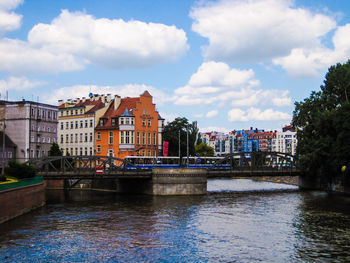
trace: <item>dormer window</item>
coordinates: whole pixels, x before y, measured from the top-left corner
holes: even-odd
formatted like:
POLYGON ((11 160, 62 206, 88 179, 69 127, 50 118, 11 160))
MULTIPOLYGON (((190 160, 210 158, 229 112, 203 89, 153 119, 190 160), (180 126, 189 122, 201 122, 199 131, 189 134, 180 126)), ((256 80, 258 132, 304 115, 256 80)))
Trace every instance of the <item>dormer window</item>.
POLYGON ((134 118, 130 118, 131 122, 131 125, 134 125, 134 118))
POLYGON ((120 125, 123 125, 124 123, 124 118, 122 117, 120 117, 119 121, 120 119, 120 125))
POLYGON ((111 125, 114 126, 116 125, 116 120, 117 119, 113 118, 111 120, 111 125))
POLYGON ((104 120, 102 119, 100 119, 100 126, 103 126, 104 124, 104 120))
POLYGON ((130 124, 130 119, 128 118, 124 118, 126 119, 125 124, 128 124, 126 125, 130 124))

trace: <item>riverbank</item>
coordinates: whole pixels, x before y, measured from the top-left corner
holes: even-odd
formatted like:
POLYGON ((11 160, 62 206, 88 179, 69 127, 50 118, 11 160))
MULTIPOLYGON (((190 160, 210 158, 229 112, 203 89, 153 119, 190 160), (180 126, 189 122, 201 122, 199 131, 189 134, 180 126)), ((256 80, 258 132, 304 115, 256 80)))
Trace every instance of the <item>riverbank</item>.
POLYGON ((45 205, 45 188, 42 176, 33 178, 20 180, 18 182, 14 182, 0 185, 0 224, 11 219, 31 211, 41 206, 45 205))

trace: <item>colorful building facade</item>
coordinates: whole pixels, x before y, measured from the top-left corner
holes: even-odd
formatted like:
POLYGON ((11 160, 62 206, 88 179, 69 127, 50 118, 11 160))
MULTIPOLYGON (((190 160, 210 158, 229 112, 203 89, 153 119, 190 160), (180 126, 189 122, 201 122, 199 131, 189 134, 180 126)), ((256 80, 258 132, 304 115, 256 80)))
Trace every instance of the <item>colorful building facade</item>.
POLYGON ((96 155, 103 156, 113 156, 119 158, 123 158, 127 156, 158 156, 162 154, 162 132, 164 124, 164 120, 159 116, 152 97, 147 90, 141 96, 133 98, 122 98, 115 96, 105 114, 100 118, 95 130, 95 141, 96 155))

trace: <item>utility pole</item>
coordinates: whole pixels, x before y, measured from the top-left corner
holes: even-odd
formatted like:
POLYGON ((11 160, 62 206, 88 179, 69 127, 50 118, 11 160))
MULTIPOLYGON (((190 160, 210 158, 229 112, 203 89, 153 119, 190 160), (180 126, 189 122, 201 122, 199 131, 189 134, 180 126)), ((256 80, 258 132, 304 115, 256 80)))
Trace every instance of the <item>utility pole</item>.
POLYGON ((189 139, 188 128, 188 124, 187 126, 187 169, 189 166, 189 139))
POLYGON ((2 160, 2 176, 4 176, 5 164, 5 124, 6 126, 5 121, 5 115, 4 113, 3 126, 3 136, 2 140, 3 139, 2 160))

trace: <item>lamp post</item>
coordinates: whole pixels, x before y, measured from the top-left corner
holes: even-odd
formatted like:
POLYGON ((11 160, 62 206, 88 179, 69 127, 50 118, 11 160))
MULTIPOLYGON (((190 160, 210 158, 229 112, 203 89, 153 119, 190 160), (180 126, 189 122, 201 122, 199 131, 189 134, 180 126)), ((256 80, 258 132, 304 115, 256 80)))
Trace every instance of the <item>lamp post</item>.
POLYGON ((4 176, 5 164, 5 125, 6 127, 5 121, 5 117, 4 115, 3 124, 3 139, 2 137, 3 142, 2 149, 3 147, 2 152, 2 176, 4 176))
POLYGON ((187 126, 187 130, 186 128, 187 134, 187 169, 189 166, 189 139, 188 128, 188 124, 187 126))

